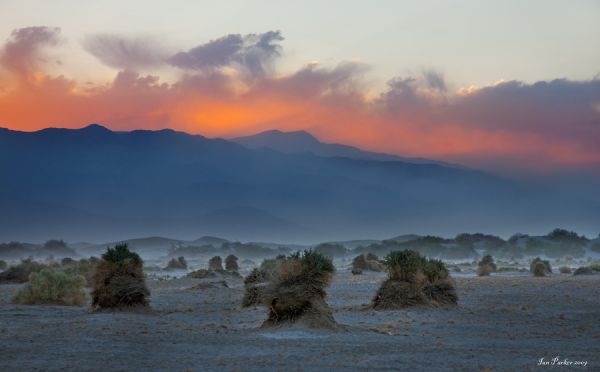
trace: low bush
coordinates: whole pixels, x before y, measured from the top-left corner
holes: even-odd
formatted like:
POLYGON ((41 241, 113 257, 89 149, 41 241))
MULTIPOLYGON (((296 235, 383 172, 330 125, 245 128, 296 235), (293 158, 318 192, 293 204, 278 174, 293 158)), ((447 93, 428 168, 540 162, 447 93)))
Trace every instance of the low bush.
POLYGON ((577 276, 582 275, 593 275, 594 273, 594 271, 589 267, 587 267, 583 266, 585 267, 580 267, 575 270, 573 274, 573 275, 577 276))
POLYGON ((571 268, 566 266, 562 266, 559 268, 559 272, 563 274, 571 274, 572 272, 571 268))
POLYGON ((242 299, 242 307, 247 307, 255 305, 262 304, 263 300, 263 296, 265 285, 269 280, 270 276, 267 272, 262 270, 258 268, 254 268, 248 275, 244 280, 245 291, 244 295, 242 299))
POLYGON ((390 252, 384 259, 389 275, 378 290, 373 300, 373 307, 377 309, 395 309, 419 305, 429 305, 456 304, 458 300, 454 286, 447 269, 442 261, 424 257, 417 252, 409 250, 390 252))
POLYGON ((224 270, 222 264, 222 258, 219 256, 215 256, 211 258, 208 263, 208 268, 209 270, 218 271, 222 271, 224 270))
POLYGON ((497 267, 492 256, 490 255, 485 255, 478 264, 477 273, 480 276, 487 276, 491 274, 492 273, 497 271, 497 267))
POLYGON ((142 268, 143 263, 139 255, 129 250, 126 243, 116 245, 114 248, 107 248, 107 252, 102 255, 102 260, 97 264, 93 275, 92 284, 92 307, 99 309, 129 309, 137 307, 147 307, 149 303, 148 298, 150 294, 148 289, 147 289, 142 268))
POLYGON ((183 269, 187 269, 187 262, 185 258, 186 257, 181 256, 176 259, 177 258, 172 258, 168 263, 166 269, 168 270, 183 269))
POLYGON ((543 260, 539 257, 538 257, 534 259, 533 259, 530 264, 530 272, 536 276, 545 276, 548 274, 552 273, 552 269, 549 261, 545 260, 543 260))
POLYGON ((325 301, 325 289, 328 285, 335 269, 330 258, 320 253, 310 250, 289 255, 278 268, 273 279, 264 290, 263 302, 269 309, 268 318, 263 325, 264 327, 300 322, 310 327, 327 328, 337 328, 337 324, 333 317, 333 313, 325 301))
POLYGON ((593 270, 593 271, 600 272, 600 263, 594 263, 590 265, 589 264, 589 268, 593 270))
POLYGON ((46 268, 38 272, 34 272, 30 274, 29 280, 17 293, 13 302, 20 304, 39 305, 43 304, 62 305, 84 305, 87 301, 84 289, 86 282, 84 277, 80 275, 67 273, 61 269, 55 268, 46 268))

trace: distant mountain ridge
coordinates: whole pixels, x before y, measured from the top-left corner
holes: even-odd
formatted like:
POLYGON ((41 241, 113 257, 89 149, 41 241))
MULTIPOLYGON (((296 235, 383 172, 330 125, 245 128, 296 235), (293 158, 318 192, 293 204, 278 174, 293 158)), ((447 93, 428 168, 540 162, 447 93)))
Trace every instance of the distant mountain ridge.
POLYGON ((435 164, 417 164, 403 161, 320 155, 310 152, 287 153, 267 148, 249 148, 238 143, 170 130, 114 132, 97 124, 78 129, 46 129, 35 132, 0 130, 0 174, 5 175, 0 185, 0 240, 42 241, 57 236, 72 241, 108 241, 139 236, 175 236, 189 240, 201 235, 223 236, 232 240, 307 242, 348 240, 364 237, 386 237, 405 231, 453 235, 457 231, 472 230, 511 233, 524 228, 546 230, 554 226, 572 226, 582 221, 590 225, 599 220, 600 206, 570 195, 545 194, 539 187, 530 188, 478 171, 435 164))
POLYGON ((305 131, 297 131, 285 132, 278 130, 270 130, 248 136, 233 138, 229 140, 243 145, 251 149, 267 148, 286 153, 303 153, 308 152, 318 156, 339 157, 345 157, 355 159, 383 161, 399 161, 417 164, 433 164, 452 167, 467 168, 463 166, 424 158, 404 157, 382 153, 366 151, 356 147, 340 144, 328 143, 324 143, 320 141, 311 134, 305 131))

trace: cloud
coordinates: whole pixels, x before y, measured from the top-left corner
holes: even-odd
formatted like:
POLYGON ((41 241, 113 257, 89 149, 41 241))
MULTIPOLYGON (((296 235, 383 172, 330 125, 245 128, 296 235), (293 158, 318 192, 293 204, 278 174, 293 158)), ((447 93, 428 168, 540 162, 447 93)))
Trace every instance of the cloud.
POLYGON ((126 38, 116 35, 103 34, 89 36, 84 40, 83 45, 86 50, 105 64, 109 66, 121 69, 137 69, 157 66, 165 62, 167 53, 163 49, 156 41, 148 37, 126 38))
POLYGON ((0 64, 4 67, 20 77, 26 77, 36 70, 44 60, 41 52, 44 47, 56 45, 59 41, 60 28, 56 28, 41 26, 29 27, 17 29, 12 32, 0 55, 0 64))
POLYGON ((236 65, 243 67, 248 73, 254 76, 262 76, 269 70, 272 60, 276 57, 280 55, 281 47, 278 43, 284 39, 279 31, 270 31, 260 34, 250 34, 246 35, 232 34, 223 37, 198 46, 185 52, 180 52, 169 58, 169 62, 173 65, 177 67, 189 70, 211 70, 227 66, 236 65))

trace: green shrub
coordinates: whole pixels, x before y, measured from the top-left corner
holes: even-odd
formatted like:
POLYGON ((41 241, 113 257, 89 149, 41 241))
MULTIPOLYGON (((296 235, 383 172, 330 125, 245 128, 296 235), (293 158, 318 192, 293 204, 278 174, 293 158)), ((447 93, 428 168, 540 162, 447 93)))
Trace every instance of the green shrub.
POLYGON ((594 271, 599 272, 600 272, 600 263, 594 263, 590 265, 589 264, 589 268, 594 271))
POLYGON ((60 269, 52 268, 47 268, 37 272, 31 273, 29 280, 17 293, 14 299, 14 303, 25 304, 42 304, 65 305, 82 305, 86 303, 86 295, 84 291, 84 287, 86 282, 84 276, 73 274, 69 274, 60 269))
POLYGON ((92 279, 92 306, 98 309, 129 309, 135 307, 144 307, 148 306, 148 302, 149 292, 146 285, 142 268, 143 262, 139 256, 128 249, 127 244, 120 244, 112 248, 107 248, 107 252, 102 255, 102 260, 96 265, 92 279))
POLYGON ((417 252, 412 250, 405 250, 401 251, 392 251, 385 257, 384 262, 389 273, 390 279, 401 281, 414 281, 418 273, 423 273, 424 264, 428 261, 417 252))

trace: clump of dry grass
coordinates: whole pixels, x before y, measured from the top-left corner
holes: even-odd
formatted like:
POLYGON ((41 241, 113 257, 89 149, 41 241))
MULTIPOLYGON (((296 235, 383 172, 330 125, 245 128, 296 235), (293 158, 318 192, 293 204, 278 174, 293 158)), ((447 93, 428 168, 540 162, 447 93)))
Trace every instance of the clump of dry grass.
POLYGON ((225 259, 225 270, 230 271, 238 271, 239 269, 238 261, 238 257, 232 254, 229 254, 225 259))
POLYGON ((149 305, 148 298, 150 294, 146 286, 144 276, 142 269, 142 260, 136 253, 132 252, 128 249, 127 244, 119 244, 112 248, 108 248, 106 252, 102 255, 102 259, 97 265, 94 272, 92 282, 92 306, 97 309, 129 309, 139 307, 146 307, 149 305))
POLYGON ((208 269, 214 271, 222 271, 224 270, 222 264, 222 258, 219 256, 215 256, 211 258, 208 263, 208 269))
POLYGON ((307 250, 302 253, 293 254, 281 263, 271 283, 266 287, 263 297, 263 302, 269 309, 268 318, 262 326, 266 327, 301 322, 307 326, 321 328, 330 328, 334 329, 338 327, 333 317, 331 310, 325 301, 326 294, 325 289, 329 284, 333 273, 335 269, 330 258, 311 250, 307 250))
POLYGON ((563 274, 571 274, 572 272, 571 268, 567 266, 562 266, 559 268, 559 272, 563 274))
POLYGON ((258 268, 254 268, 248 275, 244 280, 245 291, 242 300, 242 307, 247 307, 255 305, 262 304, 263 300, 263 295, 266 284, 270 280, 270 275, 265 271, 258 268))
POLYGON ((373 300, 373 306, 377 309, 395 309, 421 305, 457 304, 458 299, 453 282, 443 262, 439 260, 425 258, 415 251, 409 250, 391 252, 385 259, 389 277, 382 284, 373 300))
POLYGON ((84 288, 86 282, 83 276, 75 274, 70 274, 61 269, 55 268, 46 268, 38 272, 32 272, 27 283, 18 291, 13 301, 18 304, 39 305, 66 305, 71 306, 77 305, 82 305, 87 302, 87 298, 84 288))
POLYGON ((186 257, 181 256, 177 258, 172 258, 168 263, 166 269, 168 270, 187 269, 187 262, 185 258, 186 257))
POLYGON ((497 271, 497 267, 492 256, 490 255, 485 255, 478 264, 477 273, 480 276, 487 276, 491 274, 492 273, 497 271))
POLYGON ((530 271, 534 276, 541 277, 545 276, 548 274, 552 273, 552 269, 550 264, 548 260, 543 260, 539 257, 533 259, 530 264, 530 271))

